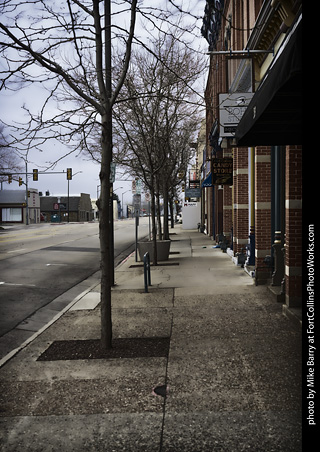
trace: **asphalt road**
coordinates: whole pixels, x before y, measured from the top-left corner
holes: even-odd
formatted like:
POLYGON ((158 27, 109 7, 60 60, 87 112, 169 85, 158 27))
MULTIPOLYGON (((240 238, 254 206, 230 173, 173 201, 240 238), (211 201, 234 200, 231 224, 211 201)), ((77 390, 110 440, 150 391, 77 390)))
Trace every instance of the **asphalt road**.
MULTIPOLYGON (((5 351, 8 351, 8 341, 14 344, 18 335, 20 339, 28 335, 25 329, 21 325, 39 310, 64 293, 99 270, 100 266, 99 237, 99 223, 64 224, 48 224, 8 227, 0 231, 0 338, 7 337, 5 351)), ((134 220, 119 220, 114 223, 114 244, 115 266, 119 264, 134 248, 135 238, 135 225, 134 220)), ((148 233, 148 218, 140 218, 139 227, 139 238, 145 237, 148 233)))

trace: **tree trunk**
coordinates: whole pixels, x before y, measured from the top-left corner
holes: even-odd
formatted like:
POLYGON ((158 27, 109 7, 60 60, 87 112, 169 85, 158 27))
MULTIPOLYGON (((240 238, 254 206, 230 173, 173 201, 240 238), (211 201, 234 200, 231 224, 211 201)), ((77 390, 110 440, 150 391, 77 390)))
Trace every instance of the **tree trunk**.
POLYGON ((162 240, 162 231, 161 216, 161 212, 160 197, 159 190, 156 195, 157 219, 157 225, 158 239, 161 240, 162 240))
POLYGON ((110 269, 114 267, 111 264, 112 257, 110 243, 111 228, 110 225, 110 202, 112 201, 110 195, 110 165, 112 157, 112 127, 111 112, 102 118, 103 125, 102 138, 101 166, 100 177, 101 184, 100 203, 100 214, 99 231, 100 235, 101 267, 101 344, 104 349, 108 349, 112 348, 112 327, 111 304, 111 290, 113 278, 110 269))
POLYGON ((154 191, 155 190, 151 189, 151 207, 152 227, 152 231, 153 251, 153 265, 157 266, 157 251, 156 240, 157 236, 156 223, 155 201, 155 196, 154 191))
POLYGON ((164 234, 163 236, 164 240, 169 240, 169 231, 168 212, 168 202, 169 202, 167 186, 166 184, 163 185, 164 191, 163 195, 164 205, 164 224, 163 231, 164 229, 164 234))
POLYGON ((171 222, 171 228, 174 228, 174 204, 173 197, 171 194, 169 201, 170 210, 171 222))

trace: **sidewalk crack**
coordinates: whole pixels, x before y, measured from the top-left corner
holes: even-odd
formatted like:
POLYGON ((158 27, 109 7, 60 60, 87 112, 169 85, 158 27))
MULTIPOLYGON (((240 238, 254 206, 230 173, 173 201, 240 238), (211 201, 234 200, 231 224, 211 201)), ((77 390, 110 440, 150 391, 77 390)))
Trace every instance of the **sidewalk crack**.
POLYGON ((172 302, 172 311, 171 320, 170 333, 169 338, 170 338, 168 355, 167 356, 165 375, 165 380, 164 385, 166 389, 166 395, 164 396, 163 407, 162 428, 161 426, 160 443, 159 452, 163 451, 162 450, 163 444, 164 430, 165 422, 166 408, 166 404, 168 392, 168 370, 170 351, 170 347, 172 335, 173 325, 174 309, 175 293, 175 289, 173 289, 172 302))

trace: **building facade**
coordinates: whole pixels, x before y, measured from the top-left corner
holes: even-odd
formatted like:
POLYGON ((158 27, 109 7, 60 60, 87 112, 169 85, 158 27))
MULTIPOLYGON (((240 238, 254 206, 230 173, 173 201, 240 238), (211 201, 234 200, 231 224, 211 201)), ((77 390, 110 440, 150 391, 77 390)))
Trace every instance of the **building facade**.
POLYGON ((26 190, 0 190, 0 223, 9 224, 7 223, 28 224, 40 223, 40 202, 38 190, 31 188, 26 193, 26 190))
POLYGON ((226 246, 237 263, 244 263, 247 270, 254 276, 256 284, 269 284, 280 299, 290 308, 301 306, 302 263, 302 60, 302 9, 300 0, 212 0, 206 2, 202 34, 207 41, 210 64, 205 94, 206 106, 206 140, 202 173, 203 223, 206 217, 206 231, 213 239, 226 246), (222 178, 230 169, 232 161, 232 179, 222 178))
POLYGON ((40 201, 41 213, 45 222, 82 222, 94 220, 94 213, 92 208, 91 199, 89 194, 81 193, 80 196, 41 196, 40 201))

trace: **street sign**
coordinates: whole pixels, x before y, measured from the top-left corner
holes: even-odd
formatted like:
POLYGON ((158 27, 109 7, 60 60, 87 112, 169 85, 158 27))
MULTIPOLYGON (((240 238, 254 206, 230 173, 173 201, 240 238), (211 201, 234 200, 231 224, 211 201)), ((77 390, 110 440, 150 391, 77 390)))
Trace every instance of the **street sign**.
POLYGON ((136 192, 137 194, 141 194, 142 183, 141 180, 137 179, 136 180, 136 192))
POLYGON ((135 217, 139 217, 140 213, 141 203, 141 195, 139 194, 135 194, 133 195, 133 199, 134 213, 135 217))
POLYGON ((186 188, 185 191, 185 197, 194 198, 200 198, 201 196, 201 188, 186 188))
POLYGON ((133 206, 136 207, 140 208, 141 204, 141 195, 139 194, 134 194, 133 197, 133 206))
POLYGON ((110 168, 110 183, 114 183, 115 182, 116 170, 116 164, 112 162, 111 161, 110 168))

